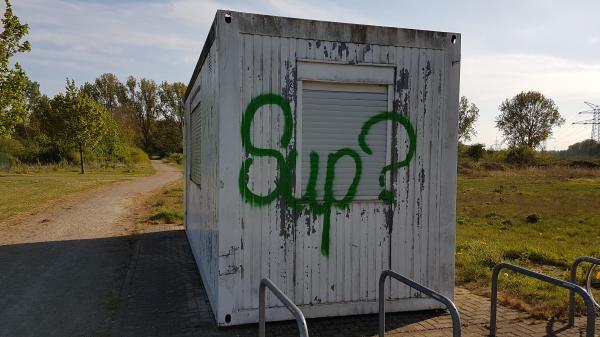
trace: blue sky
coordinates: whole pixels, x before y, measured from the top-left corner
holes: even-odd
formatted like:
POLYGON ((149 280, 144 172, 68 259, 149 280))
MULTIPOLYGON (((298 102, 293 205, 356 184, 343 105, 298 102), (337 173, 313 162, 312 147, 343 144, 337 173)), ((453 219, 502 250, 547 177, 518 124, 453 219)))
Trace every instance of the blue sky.
POLYGON ((91 81, 103 72, 112 72, 123 79, 128 75, 163 80, 188 82, 217 8, 305 18, 422 29, 460 32, 462 36, 461 95, 465 95, 479 106, 481 115, 476 127, 478 133, 474 141, 491 145, 503 139, 493 125, 501 101, 524 90, 537 90, 554 99, 567 122, 563 127, 557 128, 547 144, 547 149, 562 149, 575 142, 589 138, 590 128, 570 124, 582 118, 576 113, 587 108, 582 101, 600 102, 600 1, 594 1, 439 1, 322 1, 256 0, 252 1, 154 0, 13 0, 14 11, 29 27, 33 51, 18 58, 32 79, 40 82, 44 93, 53 94, 63 89, 66 76, 79 82, 91 81))

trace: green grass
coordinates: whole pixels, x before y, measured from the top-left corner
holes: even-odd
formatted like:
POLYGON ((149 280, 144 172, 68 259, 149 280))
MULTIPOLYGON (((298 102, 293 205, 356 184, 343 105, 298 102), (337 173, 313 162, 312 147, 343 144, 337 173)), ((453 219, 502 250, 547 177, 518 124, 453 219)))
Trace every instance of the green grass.
POLYGON ((10 173, 0 173, 0 222, 25 212, 31 211, 36 208, 74 193, 84 191, 102 185, 128 179, 132 177, 152 174, 154 171, 149 162, 127 167, 123 166, 88 168, 86 174, 81 175, 76 167, 65 165, 38 165, 28 166, 22 165, 10 173))
POLYGON ((178 182, 177 184, 170 186, 159 194, 155 196, 152 205, 152 212, 149 219, 152 223, 163 223, 176 224, 180 225, 183 224, 183 189, 182 182, 178 182))
MULTIPOLYGON (((600 257, 600 248, 597 244, 600 240, 600 171, 564 170, 515 170, 491 173, 487 176, 477 177, 459 177, 457 208, 457 284, 485 294, 489 292, 491 268, 498 263, 504 261, 532 268, 547 274, 567 279, 569 266, 575 257, 583 255, 600 257), (534 213, 539 220, 535 222, 534 213)), ((540 282, 509 273, 503 273, 500 284, 504 297, 504 302, 524 309, 536 316, 550 317, 564 315, 567 301, 567 292, 540 282)))

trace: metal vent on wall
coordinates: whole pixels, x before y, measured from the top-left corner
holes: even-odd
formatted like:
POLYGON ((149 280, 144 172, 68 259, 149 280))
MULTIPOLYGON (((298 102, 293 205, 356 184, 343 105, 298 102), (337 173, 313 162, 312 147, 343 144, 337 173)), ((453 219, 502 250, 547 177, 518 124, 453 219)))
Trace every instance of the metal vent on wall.
POLYGON ((200 106, 199 102, 194 108, 191 113, 191 162, 190 177, 192 181, 198 185, 200 185, 201 170, 200 166, 201 162, 201 125, 200 106))
MULTIPOLYGON (((387 131, 386 123, 378 123, 372 127, 367 138, 367 142, 372 150, 372 155, 365 155, 358 146, 358 138, 362 125, 371 117, 377 114, 388 110, 388 89, 387 85, 363 84, 337 84, 304 81, 302 85, 301 110, 301 190, 304 194, 310 173, 310 160, 309 155, 313 150, 319 154, 319 171, 317 183, 317 199, 323 199, 328 155, 333 153, 343 148, 350 148, 354 150, 362 157, 362 172, 357 191, 356 197, 364 199, 377 198, 381 190, 379 183, 379 176, 382 168, 386 165, 387 131)), ((342 198, 346 193, 355 175, 355 165, 354 160, 346 156, 336 162, 333 190, 336 198, 342 198)))

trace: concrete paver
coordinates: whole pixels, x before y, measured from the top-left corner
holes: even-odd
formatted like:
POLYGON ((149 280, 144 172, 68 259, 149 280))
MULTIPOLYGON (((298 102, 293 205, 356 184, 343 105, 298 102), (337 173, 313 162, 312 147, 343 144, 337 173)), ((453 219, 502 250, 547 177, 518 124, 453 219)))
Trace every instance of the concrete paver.
MULTIPOLYGON (((257 336, 257 324, 222 328, 216 326, 207 297, 190 251, 184 232, 181 228, 166 226, 140 236, 140 242, 131 277, 127 282, 124 294, 127 304, 113 331, 113 336, 240 336, 257 336)), ((565 322, 545 321, 528 318, 527 314, 500 305, 498 311, 498 336, 585 336, 585 318, 578 318, 574 328, 565 328, 565 322)), ((387 313, 386 318, 386 336, 420 336, 424 337, 451 336, 451 317, 444 311, 428 311, 407 313, 387 313)), ((307 319, 310 336, 377 336, 378 326, 377 314, 344 317, 307 319)), ((465 289, 456 288, 455 301, 461 314, 463 336, 487 336, 489 332, 489 299, 474 294, 465 289)), ((267 336, 298 336, 295 321, 267 323, 267 336)))

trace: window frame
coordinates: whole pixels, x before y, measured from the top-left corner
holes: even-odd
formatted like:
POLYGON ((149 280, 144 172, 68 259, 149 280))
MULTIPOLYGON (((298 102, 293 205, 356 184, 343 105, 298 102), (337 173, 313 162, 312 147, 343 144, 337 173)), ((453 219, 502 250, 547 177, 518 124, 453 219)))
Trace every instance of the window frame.
MULTIPOLYGON (((297 97, 296 122, 296 149, 298 154, 295 169, 295 198, 301 198, 303 186, 307 183, 302 176, 302 148, 303 144, 302 137, 303 110, 302 106, 304 82, 345 85, 355 84, 360 85, 383 85, 387 87, 387 101, 388 111, 393 111, 395 65, 381 64, 352 64, 332 62, 322 62, 311 60, 297 60, 298 64, 297 97)), ((387 120, 386 125, 386 150, 385 166, 391 163, 392 122, 387 120)), ((378 194, 374 196, 356 196, 352 202, 381 202, 378 194)), ((387 189, 391 188, 391 172, 386 172, 385 183, 387 189)), ((363 159, 365 154, 359 152, 363 159)), ((322 201, 322 196, 318 199, 322 201)))

